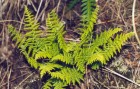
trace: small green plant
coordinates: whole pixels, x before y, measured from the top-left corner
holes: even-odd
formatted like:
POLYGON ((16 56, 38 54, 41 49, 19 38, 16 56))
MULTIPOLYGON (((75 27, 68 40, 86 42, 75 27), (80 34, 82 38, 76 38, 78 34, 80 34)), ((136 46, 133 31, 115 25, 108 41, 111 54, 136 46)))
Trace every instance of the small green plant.
POLYGON ((124 42, 134 34, 132 32, 125 34, 115 34, 117 33, 121 31, 123 31, 119 28, 111 29, 107 31, 105 31, 95 37, 92 36, 93 34, 94 23, 96 23, 97 16, 98 10, 98 6, 92 13, 90 20, 87 20, 85 16, 83 15, 81 19, 80 27, 76 29, 80 30, 81 35, 78 42, 76 41, 65 41, 63 34, 64 35, 65 34, 64 27, 64 22, 60 21, 57 15, 53 9, 48 15, 46 22, 46 30, 44 31, 39 29, 39 23, 36 23, 38 22, 34 20, 34 17, 28 9, 29 8, 25 7, 25 17, 24 22, 25 20, 24 30, 21 30, 26 34, 23 34, 15 29, 12 25, 8 26, 10 34, 11 34, 12 40, 16 40, 16 43, 21 52, 24 54, 29 64, 36 69, 39 69, 41 77, 46 76, 48 77, 48 79, 42 88, 47 89, 52 89, 50 88, 58 89, 62 89, 69 85, 74 85, 77 83, 79 84, 83 79, 86 72, 86 68, 89 68, 96 69, 103 65, 107 64, 107 61, 117 53, 117 51, 120 52, 120 50, 124 42), (44 62, 40 62, 40 60, 45 60, 44 62), (114 36, 113 38, 111 37, 114 36))

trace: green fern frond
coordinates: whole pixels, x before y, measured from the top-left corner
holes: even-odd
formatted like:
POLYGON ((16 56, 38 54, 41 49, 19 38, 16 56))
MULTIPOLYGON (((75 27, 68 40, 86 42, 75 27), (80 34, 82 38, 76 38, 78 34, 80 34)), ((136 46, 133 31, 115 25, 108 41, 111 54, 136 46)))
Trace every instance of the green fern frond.
POLYGON ((24 20, 26 24, 25 25, 24 29, 29 30, 37 30, 39 26, 39 22, 38 24, 37 22, 34 18, 34 17, 31 13, 27 7, 26 5, 25 8, 25 19, 24 20))
POLYGON ((43 86, 42 88, 45 89, 51 89, 52 85, 53 87, 52 79, 49 79, 43 86))
POLYGON ((46 18, 46 22, 47 30, 50 32, 55 32, 59 30, 59 29, 56 28, 59 27, 61 22, 60 21, 57 14, 56 15, 55 10, 52 10, 48 15, 47 20, 46 18))
POLYGON ((64 82, 58 79, 53 78, 49 79, 43 86, 43 89, 53 89, 51 88, 56 89, 65 89, 66 85, 67 86, 66 82, 64 82))
POLYGON ((74 51, 75 48, 77 44, 76 42, 69 42, 67 45, 66 50, 65 51, 69 53, 70 52, 74 51))
POLYGON ((87 63, 88 65, 93 63, 94 62, 98 61, 102 63, 103 64, 105 64, 106 63, 105 58, 103 54, 99 52, 92 54, 90 58, 88 59, 87 63))
POLYGON ((49 58, 50 59, 59 54, 60 54, 59 50, 58 45, 57 43, 52 43, 54 44, 49 45, 51 44, 47 45, 45 44, 44 48, 43 46, 42 49, 38 51, 35 55, 35 60, 43 58, 49 58))
POLYGON ((62 28, 61 26, 60 31, 59 30, 57 34, 57 38, 59 45, 60 49, 63 49, 65 52, 67 48, 67 45, 64 39, 63 34, 64 34, 63 27, 62 28))
MULTIPOLYGON (((96 51, 94 51, 94 53, 90 56, 92 57, 88 60, 87 64, 89 64, 87 65, 92 64, 92 66, 96 65, 93 63, 97 61, 101 63, 101 65, 103 65, 107 63, 107 60, 108 62, 110 58, 114 56, 117 52, 117 51, 120 52, 120 50, 125 41, 130 38, 133 34, 134 33, 129 33, 125 34, 121 34, 116 36, 114 40, 110 39, 109 38, 111 37, 108 37, 108 39, 104 39, 105 35, 104 37, 103 34, 101 38, 101 34, 99 38, 104 40, 101 40, 102 42, 102 45, 100 45, 100 42, 98 43, 97 41, 98 46, 96 45, 93 46, 93 48, 90 48, 94 50, 96 47, 96 51), (103 46, 102 50, 101 48, 100 50, 99 45, 101 46, 103 46)), ((104 33, 108 33, 109 36, 109 32, 111 35, 111 31, 112 33, 112 35, 116 33, 118 31, 119 31, 121 30, 117 28, 113 30, 113 31, 110 30, 107 32, 104 33)), ((98 41, 99 41, 101 41, 98 39, 97 37, 98 41)))
POLYGON ((46 51, 41 51, 37 52, 35 56, 35 60, 41 59, 42 57, 42 59, 45 58, 51 58, 53 56, 51 54, 46 51))
MULTIPOLYGON (((92 13, 96 7, 96 0, 81 0, 82 4, 81 5, 82 12, 82 16, 85 16, 86 20, 89 21, 91 19, 92 13)), ((68 10, 72 9, 76 4, 80 2, 80 0, 71 0, 68 5, 68 10)))
POLYGON ((114 53, 115 55, 117 50, 119 53, 122 46, 124 43, 124 42, 128 41, 126 40, 128 39, 135 34, 131 32, 132 33, 123 34, 117 35, 115 39, 114 40, 110 40, 106 46, 104 46, 103 51, 104 56, 107 62, 112 56, 113 58, 114 53))
POLYGON ((81 1, 79 0, 71 0, 68 5, 68 10, 70 10, 79 2, 81 1))
POLYGON ((64 82, 59 80, 57 81, 53 84, 54 88, 55 89, 66 89, 63 87, 66 87, 68 85, 64 82))
POLYGON ((85 72, 85 68, 86 60, 84 58, 80 57, 76 57, 75 60, 77 60, 76 65, 77 69, 80 71, 84 73, 85 72), (79 61, 78 62, 78 60, 79 60, 79 61))
POLYGON ((91 20, 92 13, 94 9, 96 6, 96 1, 94 0, 82 0, 82 6, 81 4, 82 10, 82 15, 85 16, 86 16, 86 18, 88 21, 91 20))
POLYGON ((97 16, 99 8, 97 7, 94 11, 93 13, 92 11, 92 15, 90 20, 89 21, 85 20, 87 19, 83 17, 81 23, 80 24, 80 28, 77 28, 81 31, 82 31, 81 35, 82 34, 80 38, 81 40, 82 41, 78 44, 81 45, 83 45, 83 43, 87 43, 92 40, 92 34, 94 26, 95 22, 96 23, 97 18, 98 14, 97 16))
POLYGON ((34 58, 29 57, 31 58, 27 57, 25 58, 29 58, 27 60, 29 64, 30 62, 30 65, 36 69, 42 64, 38 63, 35 59, 34 61, 34 58))
POLYGON ((101 62, 97 61, 96 61, 92 63, 91 67, 93 70, 97 70, 98 69, 102 66, 101 62))
POLYGON ((16 31, 16 30, 12 25, 8 25, 9 33, 11 34, 12 40, 16 40, 16 45, 17 45, 21 42, 22 38, 22 34, 18 31, 16 31))
POLYGON ((96 39, 93 39, 93 43, 90 45, 92 45, 91 48, 91 52, 93 53, 97 50, 98 52, 99 46, 103 46, 104 44, 108 43, 108 39, 109 41, 112 36, 120 31, 123 31, 119 28, 114 28, 116 29, 110 29, 107 31, 102 32, 100 35, 96 35, 96 39))
POLYGON ((83 80, 83 74, 75 69, 73 68, 63 68, 62 70, 58 72, 54 72, 54 74, 52 71, 51 76, 54 78, 61 79, 62 81, 68 83, 66 84, 74 83, 72 84, 79 83, 80 83, 80 80, 83 80))
POLYGON ((49 15, 48 13, 48 17, 46 21, 46 24, 48 28, 48 33, 51 33, 48 35, 48 39, 52 40, 53 41, 57 39, 59 43, 60 47, 60 49, 66 50, 66 44, 63 36, 64 32, 63 30, 64 28, 64 23, 60 21, 59 20, 58 16, 57 15, 54 11, 54 9, 49 15))
POLYGON ((40 69, 39 67, 41 77, 42 77, 47 73, 49 73, 50 74, 53 69, 55 72, 55 69, 59 69, 63 67, 62 66, 58 64, 52 63, 47 63, 42 65, 41 64, 40 69))
POLYGON ((85 72, 85 68, 86 62, 87 62, 89 58, 91 53, 88 48, 84 48, 80 49, 80 50, 76 56, 75 55, 74 63, 76 63, 76 66, 79 71, 84 72, 85 72))
POLYGON ((72 54, 65 52, 63 53, 65 54, 59 54, 53 57, 52 60, 53 61, 58 61, 58 60, 67 64, 73 64, 73 59, 72 54))

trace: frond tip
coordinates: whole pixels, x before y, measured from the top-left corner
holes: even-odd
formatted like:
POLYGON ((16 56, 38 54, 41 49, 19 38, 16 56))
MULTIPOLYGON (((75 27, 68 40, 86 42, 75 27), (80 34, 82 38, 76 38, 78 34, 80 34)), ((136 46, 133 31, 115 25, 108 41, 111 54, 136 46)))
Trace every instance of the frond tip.
POLYGON ((39 22, 38 24, 37 22, 34 18, 34 17, 31 13, 27 7, 26 5, 25 7, 25 17, 24 22, 26 23, 24 29, 29 30, 37 30, 39 26, 39 22))
POLYGON ((81 4, 82 10, 82 15, 86 16, 86 19, 89 21, 91 19, 92 13, 96 6, 96 0, 82 0, 82 6, 81 4))

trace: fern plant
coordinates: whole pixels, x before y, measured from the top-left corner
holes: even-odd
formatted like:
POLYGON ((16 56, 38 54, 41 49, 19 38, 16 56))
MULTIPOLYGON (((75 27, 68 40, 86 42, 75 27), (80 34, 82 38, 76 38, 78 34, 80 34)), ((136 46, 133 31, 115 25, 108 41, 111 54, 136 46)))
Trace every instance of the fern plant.
POLYGON ((18 47, 25 56, 29 64, 36 69, 40 70, 40 75, 41 77, 45 76, 49 76, 47 81, 42 88, 47 89, 52 89, 50 88, 59 89, 63 89, 67 86, 71 84, 74 85, 77 83, 79 84, 83 79, 86 72, 86 70, 87 66, 93 68, 91 69, 96 69, 108 63, 106 62, 118 52, 116 51, 120 52, 120 50, 124 42, 134 34, 132 32, 124 34, 115 34, 123 30, 119 29, 121 28, 116 28, 103 32, 99 35, 96 35, 95 39, 92 35, 93 33, 94 23, 96 23, 97 16, 98 10, 98 6, 92 13, 90 20, 87 21, 86 17, 83 15, 81 19, 80 27, 76 29, 80 30, 80 32, 81 36, 79 42, 73 41, 65 41, 64 37, 63 36, 65 33, 64 28, 64 24, 58 17, 54 10, 48 14, 48 16, 46 22, 46 30, 44 31, 39 29, 39 23, 36 23, 38 22, 34 20, 34 17, 28 9, 29 8, 25 7, 25 17, 24 34, 18 31, 11 25, 8 26, 10 34, 11 34, 12 40, 16 40, 16 45, 17 43, 18 47), (43 59, 47 61, 41 62, 39 61, 43 59), (114 36, 114 39, 111 37, 114 36))

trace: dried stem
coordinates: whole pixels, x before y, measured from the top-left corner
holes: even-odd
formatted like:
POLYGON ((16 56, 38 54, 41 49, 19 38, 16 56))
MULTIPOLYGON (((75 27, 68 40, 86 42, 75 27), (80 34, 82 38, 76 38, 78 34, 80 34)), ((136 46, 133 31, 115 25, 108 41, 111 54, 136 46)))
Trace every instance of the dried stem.
POLYGON ((136 30, 135 21, 135 10, 136 4, 136 0, 133 1, 132 14, 132 24, 135 35, 136 39, 137 40, 139 45, 140 45, 140 41, 136 30))

